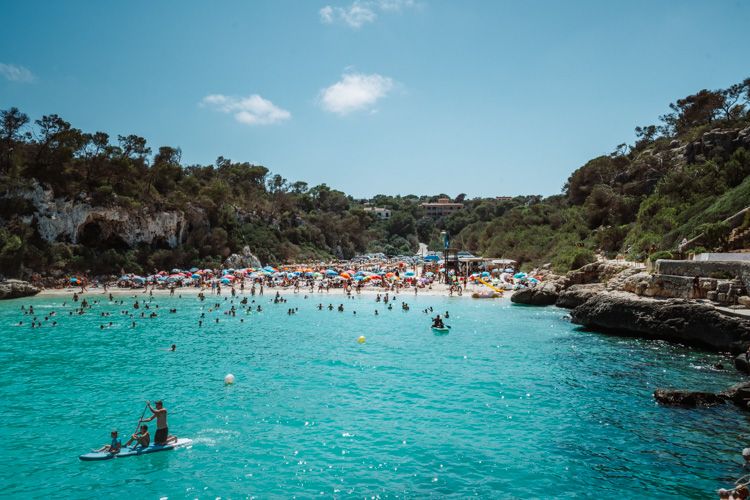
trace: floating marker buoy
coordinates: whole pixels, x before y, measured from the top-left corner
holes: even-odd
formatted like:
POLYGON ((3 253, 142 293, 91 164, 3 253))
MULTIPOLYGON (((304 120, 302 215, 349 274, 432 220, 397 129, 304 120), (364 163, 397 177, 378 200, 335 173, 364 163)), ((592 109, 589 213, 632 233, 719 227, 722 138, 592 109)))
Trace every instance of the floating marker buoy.
POLYGON ((360 336, 358 340, 359 343, 365 343, 365 336, 360 336))
POLYGON ((224 381, 226 385, 230 385, 234 383, 235 379, 234 375, 230 374, 227 374, 224 379, 224 381))

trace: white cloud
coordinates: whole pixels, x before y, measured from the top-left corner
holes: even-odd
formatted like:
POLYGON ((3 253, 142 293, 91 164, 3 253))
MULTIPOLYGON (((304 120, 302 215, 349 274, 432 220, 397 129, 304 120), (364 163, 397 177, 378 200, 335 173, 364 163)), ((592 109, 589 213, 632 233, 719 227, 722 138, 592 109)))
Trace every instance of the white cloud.
POLYGON ((3 75, 7 80, 22 83, 33 83, 36 79, 29 69, 22 66, 17 66, 10 64, 6 64, 0 63, 0 75, 3 75))
POLYGON ((340 81, 322 90, 319 97, 320 105, 324 110, 341 115, 345 115, 351 112, 368 108, 375 104, 377 100, 383 97, 394 87, 393 79, 376 74, 368 75, 357 73, 344 74, 340 81))
POLYGON ((320 9, 319 13, 321 21, 326 24, 332 24, 339 21, 345 23, 354 28, 360 28, 364 23, 374 22, 377 17, 376 10, 389 11, 397 11, 404 7, 414 6, 414 0, 354 0, 354 2, 348 6, 344 7, 336 7, 326 6, 320 9))
POLYGON ((201 104, 228 114, 232 114, 237 121, 252 125, 262 125, 279 123, 291 118, 291 113, 276 106, 269 100, 262 98, 259 94, 254 94, 247 97, 227 96, 219 94, 205 96, 201 104))

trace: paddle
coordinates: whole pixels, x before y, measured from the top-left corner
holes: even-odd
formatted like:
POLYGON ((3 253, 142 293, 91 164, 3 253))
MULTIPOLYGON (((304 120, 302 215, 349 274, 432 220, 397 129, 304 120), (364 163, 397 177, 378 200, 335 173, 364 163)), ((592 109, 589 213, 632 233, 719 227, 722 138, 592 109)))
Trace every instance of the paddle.
POLYGON ((138 434, 137 433, 140 428, 140 426, 146 411, 148 408, 149 404, 148 401, 140 418, 135 431, 134 434, 138 434))

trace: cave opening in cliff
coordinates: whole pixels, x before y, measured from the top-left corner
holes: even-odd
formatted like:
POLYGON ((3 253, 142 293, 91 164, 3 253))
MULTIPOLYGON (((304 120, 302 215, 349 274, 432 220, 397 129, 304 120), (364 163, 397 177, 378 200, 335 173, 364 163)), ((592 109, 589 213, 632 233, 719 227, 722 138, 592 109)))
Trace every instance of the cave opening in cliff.
POLYGON ((82 227, 79 233, 79 243, 83 245, 101 250, 113 249, 118 250, 126 250, 130 247, 120 236, 113 232, 111 232, 105 236, 101 226, 96 222, 89 222, 82 227))

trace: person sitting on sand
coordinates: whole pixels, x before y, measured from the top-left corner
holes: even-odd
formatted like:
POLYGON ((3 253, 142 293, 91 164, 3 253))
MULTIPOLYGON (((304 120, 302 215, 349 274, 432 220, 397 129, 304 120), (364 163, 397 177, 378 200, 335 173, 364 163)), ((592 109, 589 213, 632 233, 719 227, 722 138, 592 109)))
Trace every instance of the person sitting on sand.
POLYGON ((118 432, 115 430, 111 431, 111 436, 112 440, 110 444, 104 446, 98 450, 92 449, 92 452, 96 453, 101 452, 106 452, 114 455, 120 452, 122 445, 120 438, 118 438, 118 432))
POLYGON ((134 441, 137 442, 132 446, 131 450, 133 450, 139 445, 144 448, 148 447, 151 439, 149 434, 147 425, 141 425, 140 433, 132 434, 130 440, 127 441, 124 446, 127 447, 134 441))

